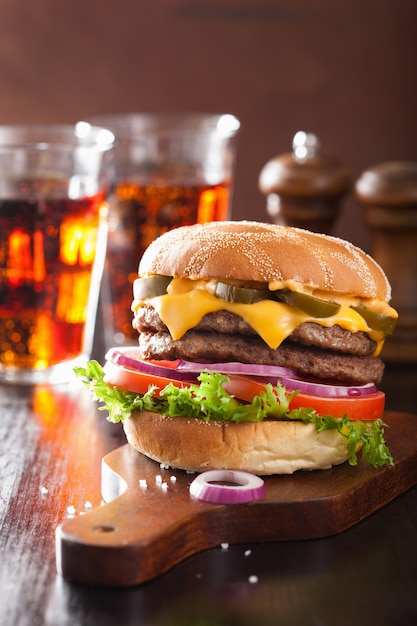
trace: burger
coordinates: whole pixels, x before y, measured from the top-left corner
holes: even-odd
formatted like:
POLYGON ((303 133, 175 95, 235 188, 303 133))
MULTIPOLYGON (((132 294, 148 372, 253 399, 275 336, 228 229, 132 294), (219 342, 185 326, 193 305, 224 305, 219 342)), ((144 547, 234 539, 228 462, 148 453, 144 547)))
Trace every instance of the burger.
POLYGON ((198 472, 214 469, 243 470, 260 475, 289 474, 299 470, 325 469, 346 461, 355 466, 360 459, 377 467, 394 462, 384 439, 384 393, 377 389, 385 370, 380 355, 386 335, 393 331, 398 313, 389 305, 391 290, 384 272, 369 255, 345 240, 300 229, 248 221, 227 221, 185 226, 168 231, 151 243, 141 259, 133 296, 133 326, 138 330, 138 346, 109 349, 104 367, 93 361, 77 371, 114 422, 122 421, 128 442, 141 453, 166 466, 198 472))

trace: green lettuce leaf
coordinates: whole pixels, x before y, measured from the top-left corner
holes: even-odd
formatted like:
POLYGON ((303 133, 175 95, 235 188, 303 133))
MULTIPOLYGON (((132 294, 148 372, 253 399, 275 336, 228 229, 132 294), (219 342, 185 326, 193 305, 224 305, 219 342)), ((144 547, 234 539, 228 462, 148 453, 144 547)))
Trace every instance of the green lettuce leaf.
POLYGON ((146 394, 136 394, 107 384, 104 380, 104 370, 96 360, 88 361, 86 368, 78 367, 73 370, 89 390, 94 400, 101 403, 100 410, 108 412, 108 420, 115 423, 122 422, 135 410, 147 410, 173 417, 182 417, 234 422, 272 420, 298 420, 304 423, 314 423, 317 432, 335 429, 345 437, 350 465, 358 464, 357 452, 360 446, 362 460, 377 468, 386 465, 393 466, 393 459, 384 439, 384 424, 382 420, 368 421, 350 421, 346 415, 342 418, 318 415, 312 408, 289 409, 292 398, 299 392, 287 394, 284 386, 279 382, 275 387, 270 384, 265 385, 265 389, 249 403, 243 404, 223 389, 223 383, 230 381, 226 375, 208 371, 202 372, 198 378, 200 384, 193 384, 188 387, 180 388, 170 384, 156 394, 156 387, 150 386, 146 394))

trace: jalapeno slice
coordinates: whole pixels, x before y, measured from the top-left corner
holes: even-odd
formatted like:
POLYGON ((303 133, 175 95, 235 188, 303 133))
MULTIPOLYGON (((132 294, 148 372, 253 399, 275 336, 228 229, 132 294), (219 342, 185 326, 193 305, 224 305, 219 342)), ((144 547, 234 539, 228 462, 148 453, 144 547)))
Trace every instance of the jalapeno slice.
POLYGON ((271 292, 267 289, 259 289, 238 287, 225 283, 219 281, 216 286, 215 295, 219 298, 226 301, 235 303, 250 304, 267 299, 271 299, 271 292))
POLYGON ((312 317, 321 318, 329 317, 335 315, 339 310, 341 306, 337 303, 320 299, 307 294, 286 289, 283 289, 272 292, 274 299, 281 301, 289 305, 297 308, 303 311, 312 317))
POLYGON ((363 305, 360 304, 355 306, 351 305, 351 308, 360 314, 365 320, 368 325, 371 329, 381 331, 386 334, 390 334, 393 332, 396 325, 396 319, 383 314, 377 313, 368 309, 363 305))
POLYGON ((151 298, 166 294, 167 292, 167 288, 172 279, 172 277, 160 275, 156 275, 137 279, 135 282, 135 298, 139 300, 151 298))

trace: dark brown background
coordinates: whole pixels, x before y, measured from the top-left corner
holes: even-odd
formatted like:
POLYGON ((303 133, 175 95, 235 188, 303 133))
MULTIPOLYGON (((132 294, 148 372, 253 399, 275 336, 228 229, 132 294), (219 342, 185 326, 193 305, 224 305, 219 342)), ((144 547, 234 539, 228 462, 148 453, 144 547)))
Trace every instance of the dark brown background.
MULTIPOLYGON (((240 136, 233 213, 233 218, 267 218, 264 199, 257 189, 258 173, 267 160, 290 149, 293 134, 300 129, 317 133, 325 152, 343 160, 356 178, 363 169, 382 161, 394 159, 417 159, 416 131, 417 127, 416 35, 417 3, 413 0, 354 0, 348 3, 331 0, 57 0, 2 0, 0 6, 0 123, 43 122, 70 122, 97 113, 133 111, 185 111, 234 112, 243 122, 240 136)), ((363 223, 361 210, 351 196, 346 202, 335 232, 366 248, 369 244, 369 234, 363 223)))

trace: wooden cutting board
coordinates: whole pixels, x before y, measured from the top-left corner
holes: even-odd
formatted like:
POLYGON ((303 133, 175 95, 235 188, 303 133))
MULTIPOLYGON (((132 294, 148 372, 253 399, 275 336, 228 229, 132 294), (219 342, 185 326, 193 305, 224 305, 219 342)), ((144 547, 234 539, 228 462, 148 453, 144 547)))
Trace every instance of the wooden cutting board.
POLYGON ((193 499, 188 492, 194 475, 178 470, 164 469, 126 444, 105 456, 102 463, 102 493, 105 504, 83 515, 67 520, 56 529, 57 568, 67 580, 81 584, 111 586, 131 586, 155 578, 194 553, 226 543, 239 543, 310 539, 328 536, 341 532, 356 524, 417 483, 417 416, 388 412, 384 417, 387 426, 385 436, 394 458, 395 467, 377 470, 362 463, 355 467, 344 464, 325 471, 298 472, 293 475, 265 477, 266 495, 263 499, 249 504, 229 505, 211 504, 193 499))

